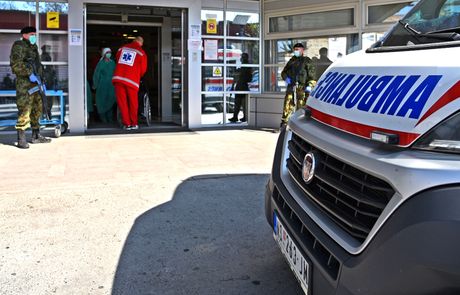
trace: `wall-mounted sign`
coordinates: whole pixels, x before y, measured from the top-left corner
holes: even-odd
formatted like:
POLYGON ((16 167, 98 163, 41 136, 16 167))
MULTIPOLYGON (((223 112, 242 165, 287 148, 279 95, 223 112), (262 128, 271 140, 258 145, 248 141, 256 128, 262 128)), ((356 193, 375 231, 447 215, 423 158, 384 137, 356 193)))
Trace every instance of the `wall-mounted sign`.
POLYGON ((214 66, 213 69, 213 77, 222 77, 222 67, 218 66, 214 66))
POLYGON ((209 34, 217 34, 217 20, 214 18, 208 18, 206 24, 206 33, 209 34))
POLYGON ((82 44, 82 30, 80 29, 69 29, 69 45, 74 46, 81 46, 82 44))
POLYGON ((47 21, 46 22, 46 27, 50 29, 58 29, 59 27, 59 12, 47 12, 46 16, 47 21))
POLYGON ((190 28, 191 36, 190 34, 191 39, 194 39, 201 38, 201 25, 196 25, 192 24, 191 23, 190 28))
POLYGON ((188 49, 191 51, 198 51, 202 50, 202 43, 201 39, 188 39, 188 49))
POLYGON ((218 40, 205 39, 204 44, 204 59, 207 60, 217 60, 218 58, 218 40))

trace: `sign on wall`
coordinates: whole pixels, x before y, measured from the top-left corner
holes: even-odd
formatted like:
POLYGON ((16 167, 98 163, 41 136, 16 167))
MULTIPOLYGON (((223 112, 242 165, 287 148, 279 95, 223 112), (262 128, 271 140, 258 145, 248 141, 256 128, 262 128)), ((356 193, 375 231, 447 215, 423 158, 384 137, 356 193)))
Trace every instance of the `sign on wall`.
POLYGON ((204 59, 207 60, 217 60, 218 58, 218 40, 208 40, 208 39, 204 41, 204 59))
POLYGON ((208 18, 206 24, 206 33, 209 34, 217 34, 217 20, 214 18, 208 18))
POLYGON ((46 24, 47 24, 46 27, 50 29, 58 29, 59 27, 59 12, 50 12, 52 11, 46 13, 47 17, 45 18, 47 19, 46 24))

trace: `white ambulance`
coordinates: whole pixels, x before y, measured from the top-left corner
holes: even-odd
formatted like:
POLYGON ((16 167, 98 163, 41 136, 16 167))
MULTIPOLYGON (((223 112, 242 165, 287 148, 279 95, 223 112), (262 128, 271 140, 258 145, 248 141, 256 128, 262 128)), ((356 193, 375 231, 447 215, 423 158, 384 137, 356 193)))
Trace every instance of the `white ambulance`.
POLYGON ((331 65, 321 77, 309 98, 306 109, 295 113, 279 136, 271 178, 267 184, 265 208, 267 219, 274 231, 274 237, 306 294, 392 294, 460 294, 460 0, 422 0, 379 41, 370 48, 344 57, 331 65))

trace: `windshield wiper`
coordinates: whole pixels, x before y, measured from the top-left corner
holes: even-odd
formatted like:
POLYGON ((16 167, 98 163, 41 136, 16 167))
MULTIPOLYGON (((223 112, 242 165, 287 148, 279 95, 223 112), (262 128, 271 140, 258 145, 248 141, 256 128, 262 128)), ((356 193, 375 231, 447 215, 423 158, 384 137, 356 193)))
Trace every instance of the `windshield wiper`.
POLYGON ((431 31, 424 34, 425 35, 432 37, 435 37, 443 40, 454 41, 460 40, 460 33, 459 35, 456 31, 460 30, 459 29, 459 27, 455 27, 453 28, 446 29, 435 31, 431 31))
POLYGON ((399 19, 399 24, 405 29, 417 38, 422 37, 441 40, 450 41, 455 41, 460 40, 460 34, 459 34, 455 32, 449 32, 444 30, 442 31, 435 31, 424 33, 420 33, 422 32, 418 31, 411 26, 407 23, 400 20, 399 19))

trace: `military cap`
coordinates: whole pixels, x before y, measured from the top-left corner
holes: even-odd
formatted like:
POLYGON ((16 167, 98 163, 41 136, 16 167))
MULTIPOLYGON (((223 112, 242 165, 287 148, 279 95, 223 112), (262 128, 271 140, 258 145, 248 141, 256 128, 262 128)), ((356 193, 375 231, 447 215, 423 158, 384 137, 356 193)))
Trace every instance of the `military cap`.
POLYGON ((304 48, 304 45, 301 43, 297 43, 292 47, 295 48, 304 48))
POLYGON ((23 34, 36 33, 36 28, 32 26, 28 26, 23 28, 22 28, 20 33, 23 34))

